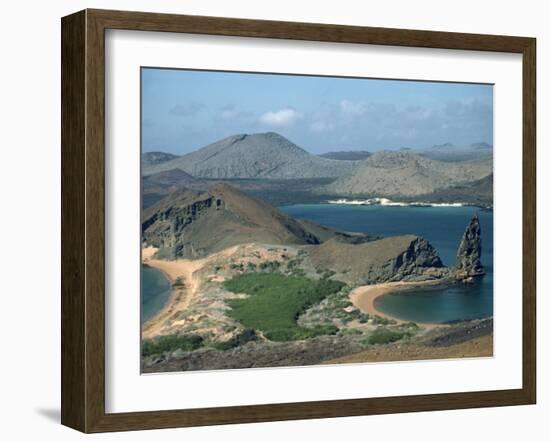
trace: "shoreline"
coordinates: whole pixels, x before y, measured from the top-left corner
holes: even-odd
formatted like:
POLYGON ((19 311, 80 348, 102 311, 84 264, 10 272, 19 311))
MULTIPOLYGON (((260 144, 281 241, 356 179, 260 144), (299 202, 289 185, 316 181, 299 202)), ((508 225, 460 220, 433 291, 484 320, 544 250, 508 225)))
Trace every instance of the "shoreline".
POLYGON ((175 317, 178 313, 187 309, 200 297, 200 289, 203 282, 200 275, 196 275, 208 262, 214 258, 222 259, 236 250, 236 245, 225 250, 203 258, 193 259, 183 259, 171 260, 155 259, 154 255, 158 249, 151 247, 142 248, 142 264, 153 268, 164 274, 171 284, 171 292, 164 306, 141 326, 141 339, 148 339, 177 332, 177 327, 185 323, 185 319, 179 319, 175 317))
MULTIPOLYGON (((370 315, 382 317, 382 318, 395 321, 399 324, 410 322, 388 314, 376 309, 374 302, 379 297, 392 293, 418 287, 445 285, 446 282, 439 280, 429 280, 427 281, 406 281, 388 282, 357 287, 350 292, 349 298, 353 305, 361 311, 370 315)), ((427 328, 441 327, 446 326, 446 324, 431 322, 416 323, 427 328)))
POLYGON ((141 333, 142 339, 147 338, 151 338, 160 335, 166 320, 176 311, 185 309, 190 303, 192 296, 195 292, 197 285, 193 278, 193 274, 201 265, 201 260, 194 261, 188 260, 181 260, 169 261, 154 259, 153 256, 158 250, 152 247, 142 248, 142 264, 150 267, 161 272, 171 284, 170 294, 166 302, 162 308, 142 324, 141 329, 141 333), (176 286, 175 283, 180 277, 184 282, 183 286, 176 286))
POLYGON ((147 324, 154 321, 157 321, 161 314, 167 310, 169 306, 173 304, 175 300, 176 292, 174 288, 174 279, 165 271, 161 268, 153 264, 149 261, 142 261, 142 265, 152 268, 158 271, 166 278, 170 285, 169 290, 170 292, 163 306, 151 316, 149 318, 142 322, 142 327, 141 325, 142 333, 147 324))

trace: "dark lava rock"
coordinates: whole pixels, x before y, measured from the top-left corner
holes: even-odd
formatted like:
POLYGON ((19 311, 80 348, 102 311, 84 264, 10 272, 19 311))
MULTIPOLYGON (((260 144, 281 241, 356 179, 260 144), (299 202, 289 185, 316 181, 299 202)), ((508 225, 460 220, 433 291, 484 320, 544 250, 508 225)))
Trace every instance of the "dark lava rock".
POLYGON ((455 275, 457 279, 467 282, 471 282, 476 278, 484 275, 485 271, 481 261, 482 246, 480 222, 476 213, 472 218, 464 233, 457 252, 457 259, 455 267, 455 275))

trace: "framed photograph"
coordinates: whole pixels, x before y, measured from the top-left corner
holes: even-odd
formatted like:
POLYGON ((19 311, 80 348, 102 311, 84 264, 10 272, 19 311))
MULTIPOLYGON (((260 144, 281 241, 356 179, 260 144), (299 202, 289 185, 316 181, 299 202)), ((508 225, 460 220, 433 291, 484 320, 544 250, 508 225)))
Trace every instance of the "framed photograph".
POLYGON ((530 404, 536 401, 535 290, 536 237, 535 38, 97 10, 87 10, 62 18, 62 423, 84 432, 97 432, 530 404))

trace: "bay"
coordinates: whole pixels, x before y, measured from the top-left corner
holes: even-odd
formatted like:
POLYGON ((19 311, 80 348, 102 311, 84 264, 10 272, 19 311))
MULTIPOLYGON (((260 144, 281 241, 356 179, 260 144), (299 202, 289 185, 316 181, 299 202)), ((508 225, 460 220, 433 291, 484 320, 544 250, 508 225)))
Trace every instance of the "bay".
POLYGON ((466 285, 454 285, 445 287, 417 289, 382 296, 375 301, 376 308, 384 313, 404 320, 440 323, 487 317, 493 315, 493 212, 468 206, 462 207, 392 207, 376 205, 370 206, 358 206, 323 204, 299 204, 279 207, 293 218, 305 219, 341 230, 360 232, 383 236, 410 234, 421 236, 429 241, 437 250, 444 264, 448 266, 455 264, 457 249, 465 229, 474 213, 478 213, 482 231, 482 261, 487 275, 478 283, 466 285))

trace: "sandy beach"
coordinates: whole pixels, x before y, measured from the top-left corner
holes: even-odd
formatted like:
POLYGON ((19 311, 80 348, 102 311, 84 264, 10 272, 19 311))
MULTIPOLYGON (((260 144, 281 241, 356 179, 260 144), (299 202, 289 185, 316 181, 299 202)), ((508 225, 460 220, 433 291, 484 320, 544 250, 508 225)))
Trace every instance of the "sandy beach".
POLYGON ((143 325, 142 332, 142 338, 150 338, 162 334, 161 330, 165 325, 168 318, 174 313, 182 310, 189 306, 198 288, 198 283, 193 276, 194 272, 202 267, 204 260, 180 260, 172 261, 158 260, 152 258, 157 249, 150 247, 142 249, 142 262, 147 265, 160 271, 168 278, 172 285, 172 291, 165 307, 156 314, 143 325), (179 286, 174 284, 179 278, 184 285, 179 286))
MULTIPOLYGON (((358 287, 351 291, 350 296, 350 300, 356 308, 370 315, 375 315, 384 318, 394 320, 399 323, 408 322, 384 313, 375 308, 374 301, 378 298, 392 292, 423 286, 431 286, 440 285, 442 282, 438 280, 432 280, 420 282, 407 282, 401 281, 376 284, 363 286, 358 287)), ((431 323, 422 323, 421 325, 428 327, 432 327, 442 325, 431 323)))
MULTIPOLYGON (((251 247, 255 250, 253 245, 242 245, 230 247, 222 251, 201 259, 180 259, 171 261, 155 259, 154 255, 158 249, 151 247, 142 248, 142 263, 154 268, 163 273, 172 284, 172 291, 166 305, 156 314, 142 325, 142 338, 147 339, 162 335, 175 333, 185 320, 175 318, 180 313, 199 300, 204 279, 200 277, 198 272, 204 268, 215 263, 228 263, 235 255, 246 254, 251 247)), ((211 280, 216 280, 219 276, 211 275, 211 280)), ((258 259, 265 257, 261 252, 258 259)))

